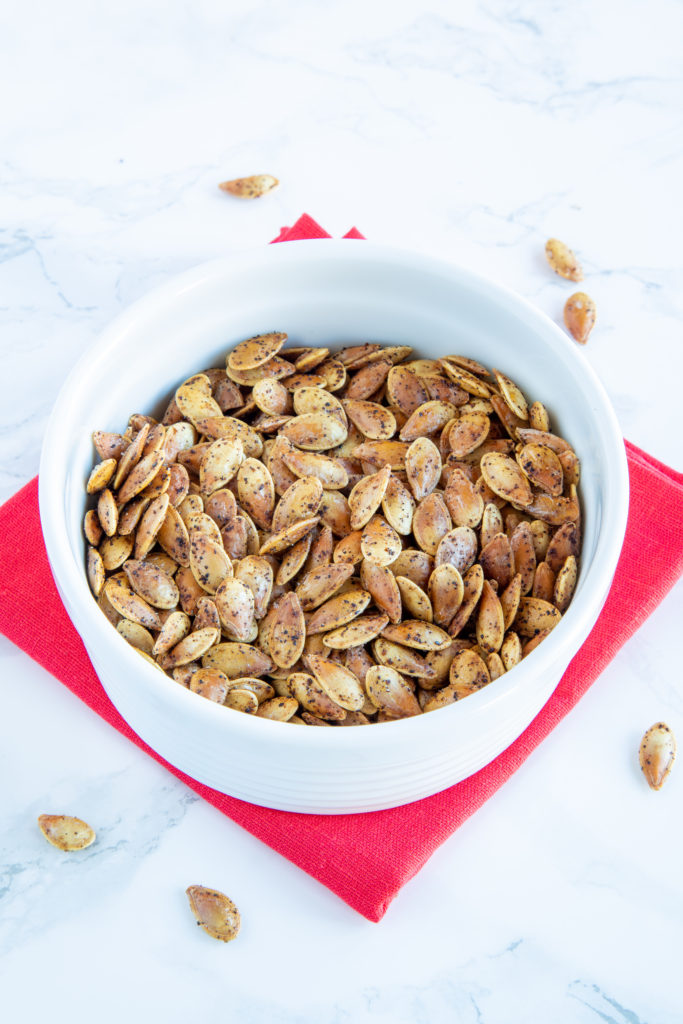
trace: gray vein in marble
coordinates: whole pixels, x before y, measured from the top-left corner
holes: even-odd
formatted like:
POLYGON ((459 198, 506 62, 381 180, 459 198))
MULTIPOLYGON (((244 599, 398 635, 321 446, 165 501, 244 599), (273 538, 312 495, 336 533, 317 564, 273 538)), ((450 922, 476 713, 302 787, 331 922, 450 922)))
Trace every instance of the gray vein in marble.
POLYGON ((625 1007, 602 991, 597 984, 590 984, 577 978, 569 985, 568 994, 594 1012, 597 1016, 608 1024, 647 1024, 647 1022, 633 1011, 625 1007))

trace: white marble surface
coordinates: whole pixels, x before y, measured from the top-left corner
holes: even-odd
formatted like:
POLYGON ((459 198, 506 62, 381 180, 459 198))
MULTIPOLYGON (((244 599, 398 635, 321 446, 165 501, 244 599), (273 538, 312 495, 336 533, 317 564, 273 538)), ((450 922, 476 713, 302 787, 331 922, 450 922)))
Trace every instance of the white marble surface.
MULTIPOLYGON (((123 2, 107 7, 68 0, 54 6, 27 0, 5 20, 0 38, 0 327, 0 499, 35 475, 45 421, 61 382, 77 358, 118 311, 176 271, 245 245, 264 243, 305 209, 337 235, 354 223, 371 238, 449 257, 515 288, 559 321, 570 287, 545 268, 542 248, 551 233, 578 248, 600 319, 586 351, 613 398, 626 437, 682 470, 679 381, 683 375, 681 237, 683 6, 674 0, 465 2, 319 3, 123 2), (219 179, 269 171, 282 178, 281 190, 257 203, 240 203, 216 190, 219 179)), ((6 1021, 67 1021, 84 1012, 98 1021, 193 1020, 208 1012, 218 1019, 293 1024, 546 1023, 673 1024, 681 1019, 680 950, 683 934, 681 767, 658 795, 647 790, 636 765, 637 743, 644 728, 662 717, 683 737, 683 707, 678 654, 683 588, 680 583, 574 711, 506 786, 438 852, 377 925, 368 923, 319 885, 207 806, 112 730, 8 642, 0 638, 0 1005, 6 1021), (191 924, 183 890, 195 881, 227 890, 243 911, 243 931, 231 946, 215 943, 191 924), (63 856, 46 844, 34 824, 38 812, 67 809, 96 825, 99 842, 81 855, 63 856)))

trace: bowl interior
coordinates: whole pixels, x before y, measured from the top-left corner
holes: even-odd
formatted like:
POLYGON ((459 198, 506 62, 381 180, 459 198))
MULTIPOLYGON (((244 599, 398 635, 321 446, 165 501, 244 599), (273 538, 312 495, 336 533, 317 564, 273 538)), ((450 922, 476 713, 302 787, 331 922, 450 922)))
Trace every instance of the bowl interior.
MULTIPOLYGON (((72 373, 61 394, 46 437, 41 468, 41 509, 48 550, 65 602, 81 631, 110 629, 90 596, 83 568, 84 483, 93 464, 92 430, 123 430, 131 413, 162 410, 179 381, 208 366, 223 365, 228 348, 248 336, 271 330, 286 330, 291 344, 324 345, 332 349, 365 340, 412 345, 417 356, 430 358, 460 352, 504 371, 518 383, 530 401, 541 400, 548 408, 554 429, 573 443, 583 465, 580 492, 585 521, 581 571, 575 599, 559 627, 533 655, 558 656, 564 632, 574 623, 575 650, 588 632, 604 599, 623 538, 628 494, 623 448, 616 421, 601 386, 577 347, 551 321, 513 294, 448 264, 362 242, 321 240, 271 246, 197 268, 155 291, 116 319, 72 373)), ((469 699, 493 699, 485 690, 469 699)), ((504 676, 500 689, 515 684, 504 676)), ((141 664, 147 677, 157 673, 141 664)), ((346 734, 363 730, 334 730, 346 734)))

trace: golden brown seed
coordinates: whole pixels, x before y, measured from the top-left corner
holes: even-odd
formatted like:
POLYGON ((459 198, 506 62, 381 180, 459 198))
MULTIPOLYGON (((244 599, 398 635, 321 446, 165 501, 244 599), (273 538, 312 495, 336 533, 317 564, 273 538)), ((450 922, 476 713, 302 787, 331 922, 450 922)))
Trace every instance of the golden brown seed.
POLYGON ((500 600, 488 581, 484 581, 482 592, 477 615, 476 630, 476 636, 479 647, 484 653, 489 654, 499 651, 504 638, 504 613, 500 600))
POLYGON ((97 464, 91 472, 86 485, 86 493, 93 494, 101 490, 107 486, 111 480, 117 467, 116 459, 110 458, 97 464))
POLYGON ((79 818, 65 815, 41 814, 38 818, 38 823, 41 831, 50 844, 63 851, 68 852, 84 849, 91 845, 96 838, 96 834, 90 826, 79 818))
POLYGON ((338 704, 331 697, 314 676, 307 673, 292 673, 287 678, 287 683, 295 700, 307 711, 319 718, 329 721, 340 721, 345 719, 347 712, 338 704))
POLYGON ((87 553, 87 574, 91 589, 96 598, 102 592, 105 582, 105 567, 100 553, 94 548, 89 545, 87 553))
POLYGON ((434 621, 437 625, 447 628, 461 605, 464 595, 464 584, 461 574, 455 566, 449 563, 445 563, 436 567, 429 578, 429 594, 433 609, 434 621))
POLYGON ((576 559, 573 555, 569 555, 556 577, 553 594, 553 602, 561 613, 565 612, 571 602, 576 584, 578 571, 576 559))
POLYGON ((374 666, 367 671, 366 678, 366 688, 371 701, 378 709, 398 718, 408 717, 421 714, 421 708, 410 686, 395 669, 385 666, 374 666))
POLYGON ((568 331, 578 343, 585 344, 596 322, 596 304, 586 293, 578 292, 567 298, 564 309, 564 321, 568 331))
POLYGON ((117 532, 118 518, 118 512, 117 505, 111 490, 107 488, 102 491, 99 496, 97 508, 97 513, 101 527, 107 537, 111 537, 117 532))
POLYGON ((339 563, 341 564, 319 566, 307 573, 296 586, 296 593, 304 611, 310 611, 317 608, 334 595, 346 581, 350 579, 354 571, 353 564, 339 563))
POLYGON ((407 619, 398 624, 387 625, 382 632, 382 636, 390 641, 404 646, 426 651, 437 650, 450 646, 451 637, 443 630, 432 623, 419 620, 413 620, 407 619))
POLYGON ((306 635, 306 625, 299 600, 295 593, 289 592, 284 595, 279 603, 271 626, 268 645, 269 653, 276 665, 282 668, 291 668, 299 659, 303 652, 306 635))
POLYGON ((526 506, 531 504, 532 496, 528 481, 526 477, 514 461, 507 456, 499 453, 491 452, 483 456, 481 462, 481 469, 482 475, 487 485, 495 494, 516 505, 526 506))
POLYGON ((268 174, 259 174, 242 178, 234 179, 220 183, 219 188, 239 198, 245 198, 249 199, 258 198, 271 191, 279 185, 279 180, 273 176, 268 174))
POLYGON ((484 509, 484 499, 461 469, 454 468, 450 473, 444 495, 444 499, 455 526, 475 528, 480 524, 484 509))
POLYGON ((583 273, 580 264, 572 250, 563 242, 555 238, 551 238, 546 242, 545 251, 546 257, 551 268, 559 275, 568 280, 579 281, 583 280, 583 273))
POLYGON ((518 418, 522 420, 528 420, 528 406, 525 397, 514 381, 498 370, 493 369, 493 373, 501 392, 503 399, 513 414, 518 418))
POLYGON ((350 524, 353 530, 359 530, 366 526, 379 507, 384 497, 391 474, 391 467, 387 465, 375 473, 363 478, 352 488, 348 500, 350 512, 350 524))
POLYGON ((375 639, 389 622, 388 615, 375 614, 377 615, 361 615, 347 624, 337 628, 323 635, 323 643, 326 647, 337 650, 343 650, 365 644, 375 639))
POLYGON ((202 927, 211 937, 226 942, 233 940, 238 934, 240 927, 240 917, 238 909, 230 899, 219 891, 196 885, 188 886, 186 891, 192 912, 197 920, 198 925, 202 927))
POLYGON ((402 547, 400 539, 398 535, 381 516, 374 516, 364 529, 361 541, 361 547, 364 558, 381 566, 390 565, 400 554, 402 547))
POLYGON ((256 713, 258 717, 265 718, 275 721, 287 722, 291 720, 298 710, 298 701, 293 697, 286 697, 278 696, 265 700, 260 704, 256 713))
POLYGON ((387 615, 392 623, 400 622, 402 610, 401 597, 400 592, 394 572, 388 568, 370 560, 363 560, 361 567, 360 577, 362 586, 371 596, 376 606, 387 615))
POLYGON ((442 468, 441 456, 439 450, 432 440, 421 436, 413 441, 405 454, 405 466, 407 481, 416 500, 420 500, 432 492, 438 484, 441 476, 442 468))
POLYGON ((672 769, 676 754, 676 743, 674 735, 670 727, 663 722, 658 722, 648 729, 642 739, 639 751, 640 766, 650 787, 655 790, 661 789, 672 769))
POLYGON ((526 444, 516 455, 517 461, 520 467, 533 484, 554 496, 562 495, 564 481, 562 465, 557 455, 548 447, 536 444, 526 444))
POLYGON ((254 619, 254 597, 251 589, 243 582, 236 578, 225 578, 220 583, 214 593, 214 600, 225 635, 232 639, 248 642, 251 638, 254 619))
POLYGON ((409 617, 432 623, 434 617, 432 602, 426 592, 409 578, 398 575, 395 577, 400 593, 402 606, 405 614, 409 617))
POLYGON ((560 620, 561 616, 559 611, 550 603, 541 599, 525 597, 520 600, 520 606, 515 621, 515 627, 518 633, 525 637, 533 637, 542 631, 553 629, 560 620))
POLYGON ((484 413, 470 412, 463 413, 453 423, 448 434, 448 441, 452 454, 458 458, 462 457, 476 450, 486 439, 489 433, 491 420, 484 413))
POLYGON ((309 661, 311 670, 318 682, 332 700, 346 710, 356 711, 361 710, 365 703, 365 694, 357 678, 351 671, 332 661, 316 655, 309 655, 309 661))
POLYGON ((451 531, 453 524, 447 507, 441 494, 435 492, 420 500, 413 516, 413 534, 420 548, 431 555, 435 555, 443 538, 451 531))
POLYGON ((329 631, 352 621, 366 609, 371 599, 371 594, 360 588, 353 588, 341 594, 331 598, 319 607, 308 620, 306 631, 309 636, 329 631))
POLYGON ((189 689, 203 697, 219 704, 224 704, 229 688, 229 681, 225 674, 216 669, 199 668, 192 672, 189 683, 189 689))

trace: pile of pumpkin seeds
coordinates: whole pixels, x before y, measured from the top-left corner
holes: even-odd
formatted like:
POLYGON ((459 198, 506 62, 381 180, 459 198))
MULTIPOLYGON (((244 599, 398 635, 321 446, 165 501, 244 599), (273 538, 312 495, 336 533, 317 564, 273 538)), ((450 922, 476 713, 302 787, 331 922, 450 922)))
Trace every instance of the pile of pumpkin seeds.
POLYGON ((123 638, 153 665, 196 694, 232 709, 274 720, 329 727, 383 722, 438 709, 470 695, 509 671, 547 637, 569 605, 575 587, 580 544, 579 461, 570 443, 554 433, 545 405, 529 401, 510 377, 464 356, 413 360, 411 348, 370 343, 341 348, 285 347, 288 335, 276 331, 243 341, 228 353, 226 366, 201 371, 179 385, 159 422, 146 414, 133 414, 122 434, 96 430, 92 438, 99 458, 86 484, 91 506, 85 516, 88 580, 100 607, 123 638))

